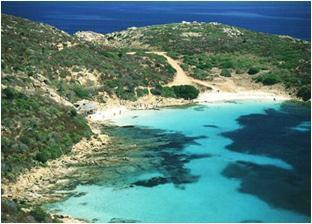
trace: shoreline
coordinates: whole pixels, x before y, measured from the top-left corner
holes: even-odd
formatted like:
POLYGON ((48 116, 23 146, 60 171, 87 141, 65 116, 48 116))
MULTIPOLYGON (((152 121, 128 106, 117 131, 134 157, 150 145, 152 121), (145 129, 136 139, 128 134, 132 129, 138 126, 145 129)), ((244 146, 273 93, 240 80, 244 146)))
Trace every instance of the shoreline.
MULTIPOLYGON (((27 202, 30 206, 39 205, 64 198, 69 194, 64 194, 50 193, 57 188, 65 188, 70 185, 69 176, 77 176, 76 169, 76 165, 90 164, 97 165, 97 161, 88 159, 90 155, 95 154, 100 151, 104 151, 113 153, 112 148, 108 146, 111 142, 111 136, 101 133, 100 128, 101 125, 117 125, 114 120, 135 111, 146 110, 158 110, 162 108, 173 106, 182 106, 194 104, 224 102, 234 100, 243 100, 274 101, 273 98, 277 101, 283 101, 296 99, 287 95, 270 93, 262 91, 241 91, 236 93, 228 92, 207 91, 200 94, 196 100, 186 100, 170 98, 165 98, 148 95, 134 102, 124 102, 114 100, 104 107, 99 107, 93 114, 85 116, 94 135, 89 139, 82 139, 72 147, 71 153, 62 156, 54 160, 47 162, 45 166, 36 166, 22 174, 18 178, 15 182, 9 182, 5 181, 2 186, 3 190, 2 197, 27 202)), ((64 214, 63 219, 59 215, 58 219, 59 218, 65 222, 83 221, 64 214)), ((104 163, 108 165, 117 162, 115 158, 108 156, 104 163)), ((52 216, 58 217, 58 214, 52 212, 46 211, 52 216)), ((88 179, 87 177, 81 177, 82 182, 88 179)))
POLYGON ((237 100, 241 101, 246 100, 270 101, 278 101, 295 100, 296 98, 290 96, 284 93, 285 94, 269 92, 254 90, 245 90, 247 91, 233 92, 224 92, 212 91, 201 93, 195 101, 195 102, 200 103, 205 102, 209 103, 218 102, 222 102, 232 100, 237 100))
MULTIPOLYGON (((36 166, 19 175, 17 179, 14 182, 6 180, 2 180, 2 198, 5 198, 9 200, 14 200, 20 204, 27 204, 28 208, 26 210, 33 207, 40 206, 50 202, 62 200, 73 193, 69 190, 62 191, 58 191, 58 188, 67 189, 72 187, 71 179, 76 180, 82 183, 88 183, 88 176, 76 172, 79 166, 96 164, 98 162, 89 157, 100 151, 108 151, 111 139, 108 135, 102 134, 95 134, 89 139, 83 138, 73 146, 71 152, 53 160, 49 160, 46 164, 40 166, 36 166)), ((45 209, 45 211, 52 216, 64 222, 84 222, 81 220, 65 215, 59 215, 45 209)), ((104 162, 106 165, 116 161, 113 157, 108 157, 104 162)))
POLYGON ((162 108, 173 106, 179 106, 195 104, 220 103, 230 101, 246 101, 255 100, 258 102, 278 102, 292 100, 299 100, 285 93, 278 93, 265 91, 253 90, 245 90, 247 91, 231 92, 207 91, 200 93, 196 99, 192 100, 184 100, 172 98, 163 98, 152 96, 145 96, 135 102, 128 103, 122 104, 116 102, 108 108, 100 108, 92 114, 86 117, 90 123, 101 123, 114 122, 114 120, 127 115, 134 111, 145 110, 158 110, 162 108))

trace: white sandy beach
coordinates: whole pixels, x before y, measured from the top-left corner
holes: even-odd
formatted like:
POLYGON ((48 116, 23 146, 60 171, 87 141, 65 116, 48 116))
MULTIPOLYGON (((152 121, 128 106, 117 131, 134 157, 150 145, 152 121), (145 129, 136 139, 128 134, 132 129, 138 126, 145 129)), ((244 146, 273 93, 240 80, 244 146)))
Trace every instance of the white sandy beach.
POLYGON ((130 111, 124 106, 117 106, 115 107, 103 110, 99 110, 95 112, 96 113, 90 115, 90 119, 92 122, 103 121, 110 120, 116 117, 120 116, 124 114, 128 111, 130 111))
POLYGON ((246 100, 275 101, 279 101, 290 100, 293 98, 288 95, 284 94, 276 94, 271 92, 267 92, 255 90, 248 90, 250 91, 229 92, 208 91, 207 91, 203 93, 199 94, 198 98, 193 101, 198 103, 207 102, 216 102, 234 100, 246 100))
MULTIPOLYGON (((211 91, 207 91, 199 94, 198 98, 194 100, 187 101, 183 104, 200 103, 214 103, 230 101, 237 101, 254 100, 259 102, 264 101, 284 101, 293 99, 292 97, 285 94, 279 94, 275 93, 256 90, 250 90, 235 92, 219 92, 215 90, 211 91)), ((100 108, 90 115, 88 117, 91 122, 99 122, 112 121, 120 116, 124 116, 136 110, 143 110, 154 109, 159 108, 167 106, 173 106, 176 99, 172 99, 169 101, 164 100, 164 101, 153 108, 143 107, 136 107, 132 105, 119 105, 117 104, 108 108, 100 108)), ((149 98, 142 100, 150 104, 155 101, 155 97, 151 96, 146 96, 143 98, 149 98)), ((176 105, 181 105, 181 102, 177 101, 176 105)))

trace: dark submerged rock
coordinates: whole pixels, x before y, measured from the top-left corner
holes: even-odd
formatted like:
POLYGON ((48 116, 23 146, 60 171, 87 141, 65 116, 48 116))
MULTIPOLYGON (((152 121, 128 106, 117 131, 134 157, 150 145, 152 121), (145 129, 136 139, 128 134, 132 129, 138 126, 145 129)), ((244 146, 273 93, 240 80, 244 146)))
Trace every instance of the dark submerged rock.
POLYGON ((233 131, 222 134, 234 141, 227 148, 233 151, 257 155, 262 155, 283 160, 292 166, 293 170, 288 170, 272 166, 259 165, 247 162, 240 161, 229 165, 223 170, 223 175, 230 178, 239 178, 242 182, 239 191, 255 195, 270 204, 271 206, 295 211, 310 216, 311 178, 311 163, 310 159, 311 155, 311 147, 310 130, 305 132, 293 129, 302 122, 310 120, 310 109, 287 103, 281 105, 281 110, 268 109, 265 114, 253 114, 242 116, 237 120, 242 127, 233 131))
POLYGON ((212 128, 218 128, 220 127, 216 125, 212 125, 206 124, 208 125, 203 125, 203 127, 212 128))
POLYGON ((168 183, 171 181, 167 179, 169 178, 161 177, 154 177, 152 178, 147 180, 143 180, 137 181, 131 184, 132 185, 148 187, 152 187, 168 183))
POLYGON ((111 223, 136 223, 141 221, 128 219, 118 218, 113 218, 108 222, 111 223))

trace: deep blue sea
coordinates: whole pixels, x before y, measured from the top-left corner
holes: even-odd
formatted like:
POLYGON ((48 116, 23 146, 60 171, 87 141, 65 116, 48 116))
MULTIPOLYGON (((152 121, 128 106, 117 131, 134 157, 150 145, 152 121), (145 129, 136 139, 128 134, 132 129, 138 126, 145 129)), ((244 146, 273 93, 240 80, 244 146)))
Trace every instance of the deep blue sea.
POLYGON ((310 149, 311 145, 310 138, 311 131, 310 108, 293 104, 270 102, 238 101, 198 105, 187 107, 142 111, 134 111, 115 120, 119 125, 134 125, 122 128, 123 134, 142 141, 154 138, 167 139, 167 144, 159 146, 157 144, 149 145, 140 150, 128 152, 129 161, 112 169, 97 167, 102 175, 107 177, 115 175, 113 184, 105 177, 91 184, 78 185, 74 190, 75 195, 58 202, 45 206, 52 211, 95 222, 106 222, 120 220, 143 222, 310 222, 310 149))
POLYGON ((256 31, 277 34, 288 35, 302 39, 309 40, 311 31, 310 24, 310 2, 1 2, 2 8, 2 13, 10 14, 49 24, 72 34, 78 31, 93 31, 101 33, 108 33, 125 29, 132 26, 140 27, 142 26, 187 21, 210 22, 217 22, 241 27, 256 31))

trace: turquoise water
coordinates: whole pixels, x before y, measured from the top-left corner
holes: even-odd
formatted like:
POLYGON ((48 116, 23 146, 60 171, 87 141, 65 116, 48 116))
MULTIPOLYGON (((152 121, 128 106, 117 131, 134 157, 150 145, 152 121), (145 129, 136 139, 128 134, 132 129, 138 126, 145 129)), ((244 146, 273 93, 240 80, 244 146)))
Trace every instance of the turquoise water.
POLYGON ((132 220, 144 222, 292 222, 310 222, 310 216, 309 185, 309 168, 310 150, 310 118, 308 109, 297 110, 297 106, 283 108, 280 103, 238 102, 240 103, 219 103, 179 108, 170 108, 154 111, 137 111, 115 120, 118 125, 134 125, 140 127, 163 130, 167 133, 180 133, 189 137, 201 137, 196 139, 196 144, 187 144, 179 151, 172 146, 170 151, 161 151, 170 153, 163 157, 164 161, 169 158, 176 158, 170 164, 164 163, 170 171, 166 173, 160 168, 144 172, 136 176, 127 177, 134 184, 120 188, 105 185, 105 180, 95 185, 78 185, 75 191, 86 193, 80 197, 71 197, 61 202, 50 204, 49 209, 65 214, 95 222, 107 222, 113 219, 132 220), (288 142, 291 136, 302 139, 300 145, 296 142, 294 146, 288 142), (305 154, 296 160, 292 154, 296 149, 305 154), (155 177, 168 178, 162 183, 155 183, 155 177), (263 133, 253 134, 264 130, 271 137, 262 137, 263 133), (198 178, 184 180, 187 175, 198 178), (266 142, 272 146, 273 150, 265 146, 266 142), (192 159, 179 159, 189 157, 198 156, 192 159), (173 181, 180 176, 179 182, 173 181), (174 167, 176 162, 180 167, 174 167), (245 131, 253 135, 248 136, 245 131), (275 138, 282 140, 277 142, 275 138))

